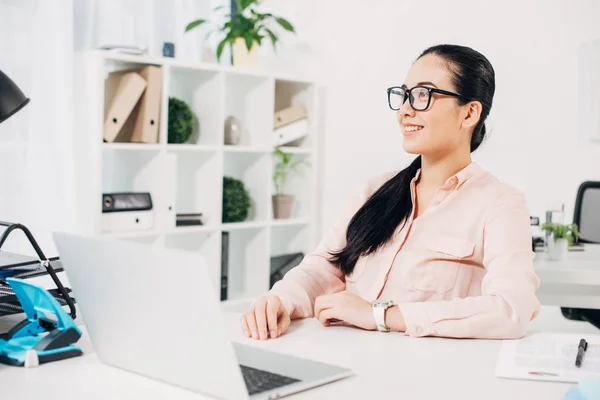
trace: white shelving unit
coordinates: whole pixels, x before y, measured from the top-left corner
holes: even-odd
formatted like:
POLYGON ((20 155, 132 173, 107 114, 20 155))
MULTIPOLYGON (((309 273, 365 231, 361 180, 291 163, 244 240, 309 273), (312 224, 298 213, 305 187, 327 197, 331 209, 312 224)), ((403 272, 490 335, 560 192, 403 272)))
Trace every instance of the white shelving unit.
POLYGON ((222 232, 229 232, 228 300, 255 296, 269 289, 270 257, 291 252, 310 252, 316 246, 320 229, 317 203, 320 131, 317 82, 301 78, 275 75, 213 64, 189 63, 170 58, 141 57, 98 51, 80 53, 76 59, 78 153, 76 157, 78 204, 77 214, 81 233, 199 252, 207 261, 215 290, 219 293, 221 274, 221 250, 222 232), (147 65, 162 66, 163 79, 158 142, 154 144, 132 143, 103 143, 104 101, 104 84, 109 71, 138 70, 147 65), (290 178, 286 192, 295 196, 295 205, 291 219, 275 220, 272 211, 273 133, 274 112, 297 103, 307 106, 310 135, 294 146, 287 146, 282 149, 309 162, 309 166, 290 178), (151 193, 154 206, 155 224, 150 230, 122 232, 101 232, 100 225, 102 212, 101 193, 121 191, 146 191, 151 193), (250 193, 252 204, 249 219, 239 223, 222 223, 222 180, 225 175, 241 179, 250 193), (194 134, 187 144, 168 144, 168 97, 175 97, 189 104, 197 120, 194 134), (224 121, 231 114, 241 120, 242 138, 240 145, 224 145, 224 121), (175 227, 176 213, 203 212, 203 226, 175 227))

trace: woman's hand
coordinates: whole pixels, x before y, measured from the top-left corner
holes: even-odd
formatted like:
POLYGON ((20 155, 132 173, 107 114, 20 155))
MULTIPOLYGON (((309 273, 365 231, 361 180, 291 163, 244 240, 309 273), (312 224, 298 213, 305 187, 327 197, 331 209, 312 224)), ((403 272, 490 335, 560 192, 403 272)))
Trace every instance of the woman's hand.
POLYGON ((290 324, 290 317, 281 300, 277 295, 269 294, 258 298, 252 306, 241 318, 241 328, 247 336, 256 339, 264 340, 268 338, 277 338, 286 331, 290 324))
POLYGON ((325 295, 318 297, 315 302, 315 317, 325 326, 330 326, 330 322, 336 322, 340 321, 368 330, 374 330, 377 328, 374 317, 371 304, 367 301, 356 295, 349 292, 334 293, 336 294, 325 295))

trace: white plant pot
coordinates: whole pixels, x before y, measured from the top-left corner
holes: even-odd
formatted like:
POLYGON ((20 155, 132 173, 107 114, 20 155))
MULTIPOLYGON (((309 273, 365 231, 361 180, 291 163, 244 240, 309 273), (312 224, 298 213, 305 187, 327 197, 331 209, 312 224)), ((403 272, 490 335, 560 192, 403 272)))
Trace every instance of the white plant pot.
POLYGON ((237 67, 255 67, 258 62, 258 52, 259 46, 257 42, 254 42, 251 48, 250 52, 248 52, 245 42, 244 38, 237 38, 232 47, 233 65, 237 67))
POLYGON ((568 252, 568 240, 565 238, 554 240, 551 236, 548 242, 548 249, 549 259, 559 261, 565 260, 568 252))

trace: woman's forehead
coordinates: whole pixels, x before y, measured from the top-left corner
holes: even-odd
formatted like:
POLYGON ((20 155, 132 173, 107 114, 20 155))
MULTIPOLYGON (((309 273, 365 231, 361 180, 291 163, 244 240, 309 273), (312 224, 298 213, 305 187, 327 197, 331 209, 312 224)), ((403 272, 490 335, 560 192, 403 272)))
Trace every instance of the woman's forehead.
POLYGON ((431 82, 439 88, 449 88, 451 84, 451 80, 450 73, 444 61, 440 57, 433 55, 426 55, 417 60, 410 69, 407 75, 404 83, 410 88, 425 82, 431 82))

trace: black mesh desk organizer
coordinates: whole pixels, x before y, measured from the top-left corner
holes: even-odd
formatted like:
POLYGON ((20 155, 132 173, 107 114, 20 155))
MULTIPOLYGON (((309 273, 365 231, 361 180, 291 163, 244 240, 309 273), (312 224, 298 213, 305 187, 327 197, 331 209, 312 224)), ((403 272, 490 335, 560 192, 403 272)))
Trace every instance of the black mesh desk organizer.
MULTIPOLYGON (((5 222, 0 221, 0 226, 7 227, 0 237, 0 252, 10 233, 16 230, 21 230, 26 236, 29 242, 37 254, 38 260, 31 261, 31 265, 37 264, 43 267, 32 271, 24 270, 13 275, 14 278, 27 279, 47 275, 49 275, 57 288, 47 290, 58 301, 61 306, 68 306, 71 318, 76 319, 75 300, 71 294, 71 289, 64 287, 56 273, 64 270, 58 257, 52 258, 47 258, 44 254, 31 233, 24 225, 5 222)), ((0 279, 0 316, 24 313, 19 301, 10 287, 4 279, 0 279)), ((26 263, 22 263, 18 266, 26 266, 26 263)))

